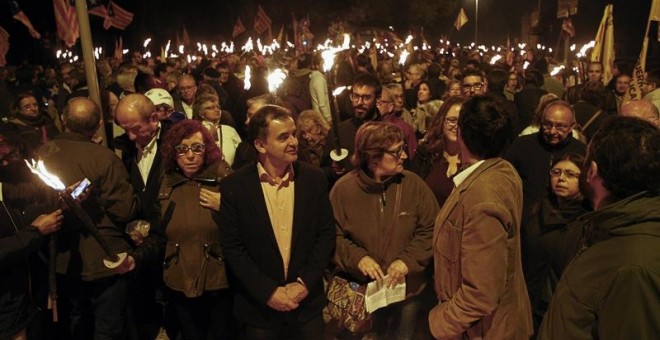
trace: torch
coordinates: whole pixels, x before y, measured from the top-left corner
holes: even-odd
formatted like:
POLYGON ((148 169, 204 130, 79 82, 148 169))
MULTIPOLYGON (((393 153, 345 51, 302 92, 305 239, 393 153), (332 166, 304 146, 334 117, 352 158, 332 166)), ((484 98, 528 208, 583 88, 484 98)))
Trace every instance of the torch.
POLYGON ((339 107, 337 97, 340 94, 348 87, 342 86, 337 88, 332 92, 333 98, 334 110, 331 109, 332 117, 333 143, 334 148, 330 153, 331 159, 336 162, 340 162, 341 161, 348 156, 348 150, 341 148, 340 136, 339 131, 339 107))
POLYGON ((33 160, 29 162, 25 160, 28 167, 34 174, 38 175, 43 182, 58 192, 59 196, 65 203, 76 215, 83 223, 83 226, 99 244, 107 256, 103 261, 104 265, 108 268, 113 269, 119 266, 127 257, 127 253, 117 253, 113 251, 105 239, 99 232, 97 227, 87 212, 83 208, 69 193, 64 185, 58 177, 48 172, 41 160, 36 162, 33 160))

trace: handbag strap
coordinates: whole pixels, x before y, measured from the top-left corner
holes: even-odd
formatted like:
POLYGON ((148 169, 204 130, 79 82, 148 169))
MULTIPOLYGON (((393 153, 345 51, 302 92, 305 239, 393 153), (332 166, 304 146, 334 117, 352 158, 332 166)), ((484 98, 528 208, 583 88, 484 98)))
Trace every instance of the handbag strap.
POLYGON ((385 241, 379 255, 382 256, 389 245, 396 223, 400 210, 402 192, 401 183, 397 183, 396 196, 394 210, 392 220, 389 228, 386 234, 385 241))

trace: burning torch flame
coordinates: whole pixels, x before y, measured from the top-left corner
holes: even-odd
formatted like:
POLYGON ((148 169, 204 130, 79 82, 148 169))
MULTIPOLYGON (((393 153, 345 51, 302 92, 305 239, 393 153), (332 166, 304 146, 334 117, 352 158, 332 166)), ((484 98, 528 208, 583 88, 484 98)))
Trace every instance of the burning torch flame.
POLYGON ((402 65, 404 65, 409 54, 410 53, 406 50, 402 50, 399 60, 399 64, 402 65))
POLYGON ((282 70, 278 68, 269 74, 267 78, 269 86, 269 90, 271 93, 275 93, 286 77, 286 75, 282 70))
POLYGON ((496 55, 491 58, 490 64, 493 65, 498 61, 503 58, 502 57, 501 55, 496 55))
POLYGON ((32 173, 38 175, 43 182, 52 188, 58 191, 62 191, 66 188, 65 186, 58 177, 48 172, 42 160, 36 161, 32 159, 31 161, 25 160, 26 164, 32 173))
POLYGON ((329 72, 332 68, 334 63, 335 53, 348 49, 350 46, 350 34, 343 34, 344 39, 341 47, 330 48, 321 53, 323 60, 323 72, 329 72))
POLYGON ((333 90, 332 94, 334 95, 332 96, 337 96, 343 92, 347 87, 348 86, 343 86, 339 87, 333 90))
POLYGON ((148 38, 144 41, 143 46, 146 49, 149 44, 150 43, 152 39, 150 38, 148 38))
POLYGON ((246 43, 240 48, 245 52, 249 52, 253 50, 254 46, 253 42, 251 37, 249 37, 246 43))
POLYGON ((246 65, 245 71, 244 84, 244 88, 245 90, 249 90, 251 87, 251 80, 250 82, 251 76, 251 69, 249 65, 246 65))

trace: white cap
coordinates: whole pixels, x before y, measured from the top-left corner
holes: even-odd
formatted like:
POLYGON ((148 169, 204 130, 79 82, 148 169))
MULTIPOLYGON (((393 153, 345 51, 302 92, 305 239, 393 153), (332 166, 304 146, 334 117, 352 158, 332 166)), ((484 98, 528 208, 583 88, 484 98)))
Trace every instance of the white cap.
POLYGON ((154 105, 166 104, 173 108, 174 106, 173 99, 170 93, 163 89, 158 88, 154 88, 146 92, 145 95, 152 101, 154 105))

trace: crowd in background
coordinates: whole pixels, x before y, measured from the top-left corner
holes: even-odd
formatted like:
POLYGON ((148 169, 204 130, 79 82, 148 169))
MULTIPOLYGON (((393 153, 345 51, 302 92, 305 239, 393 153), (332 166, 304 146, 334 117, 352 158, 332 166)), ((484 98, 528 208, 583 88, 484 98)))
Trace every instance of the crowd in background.
MULTIPOLYGON (((630 115, 660 129, 660 70, 648 72, 642 89, 644 100, 625 102, 631 75, 621 68, 607 85, 602 81, 603 65, 594 61, 585 65, 585 79, 569 86, 570 80, 550 74, 551 57, 532 49, 492 63, 478 50, 463 48, 444 55, 431 50, 412 53, 403 66, 385 55, 375 59, 352 50, 338 52, 333 70, 323 73, 321 54, 261 56, 252 53, 197 59, 191 64, 182 58, 158 62, 133 51, 127 60, 99 59, 96 68, 102 97, 99 105, 88 100, 89 90, 82 64, 30 65, 0 68, 0 150, 3 205, 0 262, 3 273, 0 330, 3 339, 107 339, 154 339, 163 327, 171 339, 238 338, 267 338, 275 334, 261 331, 287 319, 299 305, 312 315, 319 312, 320 276, 300 270, 281 293, 297 293, 274 303, 276 294, 245 282, 245 278, 270 281, 270 273, 246 273, 253 262, 242 262, 241 251, 251 251, 253 244, 240 244, 242 207, 227 206, 240 200, 240 183, 223 179, 252 166, 265 192, 270 222, 292 225, 303 215, 279 216, 275 207, 297 205, 267 193, 267 183, 280 189, 297 174, 318 173, 299 166, 286 167, 282 178, 272 179, 265 161, 304 162, 325 176, 295 181, 295 194, 303 184, 322 186, 319 216, 334 215, 332 249, 306 250, 327 273, 341 273, 361 283, 389 276, 388 283, 407 282, 406 299, 374 313, 375 327, 366 337, 385 339, 441 338, 473 331, 476 319, 483 331, 506 338, 554 337, 579 331, 556 328, 556 314, 541 325, 563 273, 573 257, 597 242, 596 231, 584 229, 579 217, 603 205, 588 204, 590 195, 578 180, 586 174, 587 145, 613 117, 630 115), (518 209, 513 209, 506 249, 505 274, 517 277, 498 291, 472 291, 481 316, 456 316, 460 331, 436 323, 454 324, 451 313, 437 308, 452 298, 438 273, 453 278, 458 274, 439 270, 459 261, 458 248, 436 249, 438 229, 448 248, 458 242, 436 219, 461 184, 460 173, 474 163, 461 148, 470 131, 468 114, 485 112, 492 107, 508 121, 506 131, 482 127, 492 150, 479 155, 481 160, 501 157, 503 182, 522 189, 518 209), (49 161, 68 187, 87 176, 94 184, 84 205, 115 249, 129 253, 128 260, 113 270, 99 267, 103 254, 84 231, 66 226, 79 224, 39 180, 28 173, 20 160, 39 157, 49 161), (276 91, 269 92, 267 74, 276 67, 286 69, 287 77, 276 91), (44 301, 57 285, 60 320, 54 323, 44 301), (149 235, 127 234, 125 225, 137 218, 151 223, 149 235), (270 121, 288 122, 296 124, 282 126, 282 150, 269 136, 270 121), (336 161, 330 154, 343 147, 350 156, 336 161), (508 307, 515 311, 513 321, 501 316, 508 307), (333 87, 351 87, 333 97, 333 87), (48 280, 49 272, 57 272, 57 283, 48 280), (59 234, 57 244, 49 250, 49 241, 59 234), (235 223, 224 235, 223 223, 235 223), (250 79, 244 79, 246 66, 251 67, 250 79), (326 198, 332 210, 322 210, 326 198)), ((659 326, 640 306, 633 315, 644 320, 619 327, 626 332, 636 326, 642 339, 659 326)), ((658 194, 649 186, 644 219, 657 230, 658 194)), ((500 287, 475 273, 461 272, 456 280, 473 279, 476 287, 500 287)), ((289 268, 298 268, 299 256, 282 252, 285 279, 289 268)), ((320 333, 301 327, 283 336, 313 338, 320 333)), ((365 337, 321 326, 323 334, 346 338, 365 337)), ((293 235, 275 231, 275 243, 282 250, 293 235)), ((658 302, 649 290, 630 300, 658 302)), ((650 167, 657 170, 659 159, 650 156, 650 167)), ((648 272, 657 280, 657 261, 648 272)), ((319 228, 318 237, 328 237, 328 229, 319 228)), ((653 254, 652 242, 642 243, 653 254)), ((483 263, 479 271, 492 270, 483 263)), ((638 194, 640 183, 629 194, 638 194)))

